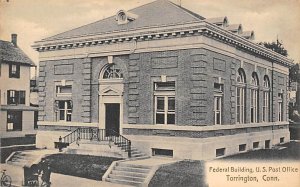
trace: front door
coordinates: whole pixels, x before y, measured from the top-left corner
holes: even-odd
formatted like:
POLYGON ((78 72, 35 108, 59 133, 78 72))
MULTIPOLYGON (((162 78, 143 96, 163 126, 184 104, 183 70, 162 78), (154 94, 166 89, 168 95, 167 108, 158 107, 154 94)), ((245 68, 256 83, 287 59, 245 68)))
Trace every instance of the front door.
POLYGON ((106 136, 113 135, 117 135, 119 134, 120 122, 120 104, 118 103, 106 103, 105 106, 106 111, 105 114, 105 122, 106 136))

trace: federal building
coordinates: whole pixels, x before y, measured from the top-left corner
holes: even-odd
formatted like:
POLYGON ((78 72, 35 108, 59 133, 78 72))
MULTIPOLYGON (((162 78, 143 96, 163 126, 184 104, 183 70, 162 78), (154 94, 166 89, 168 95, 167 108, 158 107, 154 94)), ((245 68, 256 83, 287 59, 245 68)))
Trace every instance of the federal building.
POLYGON ((44 131, 45 137, 58 139, 56 132, 69 133, 78 128, 87 128, 110 129, 129 139, 133 145, 149 156, 163 155, 181 159, 210 159, 257 149, 266 149, 278 144, 289 141, 287 88, 289 69, 293 61, 254 42, 255 33, 239 24, 231 23, 227 17, 206 18, 166 0, 158 0, 127 11, 121 10, 112 16, 35 42, 33 46, 39 53, 39 130, 44 131))

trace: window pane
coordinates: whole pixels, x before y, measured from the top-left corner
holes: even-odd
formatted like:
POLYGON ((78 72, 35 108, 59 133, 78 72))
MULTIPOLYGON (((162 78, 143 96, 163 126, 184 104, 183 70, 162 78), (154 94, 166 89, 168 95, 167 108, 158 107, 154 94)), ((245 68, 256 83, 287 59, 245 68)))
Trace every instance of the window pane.
POLYGON ((239 122, 241 122, 240 119, 240 106, 237 106, 237 122, 241 123, 239 122))
POLYGON ((71 114, 67 114, 67 117, 66 121, 71 121, 71 114))
POLYGON ((60 112, 60 118, 58 119, 62 120, 66 119, 64 117, 64 112, 66 111, 63 110, 58 111, 60 112))
POLYGON ((218 97, 216 99, 217 104, 216 102, 217 106, 216 104, 216 110, 220 111, 218 110, 220 110, 220 105, 221 99, 222 98, 218 97))
POLYGON ((175 124, 175 114, 167 114, 167 124, 175 124))
POLYGON ((164 124, 164 114, 156 114, 156 124, 164 124))
POLYGON ((72 93, 72 86, 70 85, 68 86, 61 86, 60 89, 60 93, 72 93))
POLYGON ((221 120, 220 122, 221 117, 219 112, 217 113, 216 114, 216 124, 221 124, 221 120))
POLYGON ((119 68, 114 64, 107 66, 105 70, 104 71, 103 75, 103 79, 116 79, 123 78, 123 75, 121 69, 119 68))
POLYGON ((168 100, 168 110, 171 111, 175 111, 175 98, 173 97, 169 97, 168 100))
POLYGON ((13 123, 7 123, 7 129, 9 130, 13 130, 13 123))
POLYGON ((167 90, 174 91, 175 89, 175 82, 173 81, 169 82, 159 82, 155 83, 155 90, 162 90, 160 91, 167 90))
POLYGON ((20 91, 19 94, 20 104, 25 104, 25 91, 20 91))
POLYGON ((12 65, 12 73, 16 73, 17 69, 17 66, 16 65, 12 65))
POLYGON ((157 97, 157 110, 162 111, 164 111, 164 97, 157 97))
POLYGON ((65 107, 65 102, 63 101, 59 101, 59 109, 64 109, 65 107))
POLYGON ((67 103, 67 109, 72 109, 72 105, 71 101, 66 101, 67 103))

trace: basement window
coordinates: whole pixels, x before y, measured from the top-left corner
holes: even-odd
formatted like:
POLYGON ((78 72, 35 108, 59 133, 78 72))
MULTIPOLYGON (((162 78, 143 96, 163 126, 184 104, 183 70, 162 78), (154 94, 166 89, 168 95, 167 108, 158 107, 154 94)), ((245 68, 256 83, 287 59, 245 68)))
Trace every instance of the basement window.
POLYGON ((152 148, 152 156, 162 156, 173 157, 173 150, 166 149, 162 149, 152 148))
POLYGON ((245 151, 246 149, 246 144, 243 144, 239 145, 239 151, 242 152, 240 151, 245 151))
POLYGON ((257 149, 259 146, 259 142, 253 142, 253 149, 257 149))
POLYGON ((280 143, 284 143, 284 137, 281 137, 280 139, 280 143))
POLYGON ((221 149, 216 149, 216 157, 224 156, 225 154, 225 148, 219 148, 221 149))

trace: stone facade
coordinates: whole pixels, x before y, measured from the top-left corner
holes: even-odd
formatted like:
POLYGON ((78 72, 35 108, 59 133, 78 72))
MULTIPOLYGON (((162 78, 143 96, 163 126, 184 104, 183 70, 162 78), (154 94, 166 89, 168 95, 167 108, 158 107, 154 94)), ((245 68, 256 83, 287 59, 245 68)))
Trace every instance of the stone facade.
MULTIPOLYGON (((183 14, 178 21, 171 18, 162 18, 159 23, 166 22, 159 27, 156 25, 152 27, 150 21, 147 28, 141 28, 137 26, 131 31, 124 32, 113 17, 109 18, 116 30, 89 36, 88 32, 95 32, 88 27, 83 27, 40 41, 34 46, 40 53, 40 79, 39 126, 45 131, 71 131, 79 127, 95 126, 101 129, 110 129, 115 123, 113 128, 132 141, 133 144, 148 154, 156 154, 156 150, 172 150, 174 158, 211 159, 219 155, 219 149, 226 149, 221 156, 233 154, 239 152, 238 148, 241 143, 246 144, 246 150, 261 148, 268 148, 273 145, 289 141, 287 99, 288 68, 292 64, 291 60, 264 48, 252 42, 254 32, 250 32, 252 37, 245 37, 240 30, 228 30, 227 25, 214 24, 200 16, 196 18, 192 15, 188 18, 185 10, 167 1, 156 1, 133 12, 141 14, 137 19, 143 19, 143 13, 140 9, 157 9, 163 8, 183 14), (239 106, 237 88, 241 86, 244 90, 243 105, 239 116, 237 111, 239 106), (60 93, 60 86, 71 86, 71 93, 65 94, 60 93), (165 125, 156 120, 163 115, 165 125), (193 147, 199 149, 188 154, 184 154, 193 147), (243 82, 238 82, 237 77, 243 74, 243 82), (191 23, 181 22, 180 19, 190 19, 191 23), (242 115, 245 120, 241 122, 236 118, 242 115), (253 90, 257 93, 254 101, 253 90), (215 97, 222 98, 220 103, 215 97), (221 111, 218 118, 217 111, 221 111), (179 22, 174 25, 172 21, 179 22), (77 32, 83 35, 77 36, 77 32)), ((108 29, 98 26, 103 22, 95 22, 93 29, 108 29)), ((137 25, 144 23, 136 21, 137 25)))
MULTIPOLYGON (((124 86, 124 93, 123 97, 124 105, 124 124, 155 124, 153 114, 154 102, 153 98, 154 82, 160 81, 161 75, 166 75, 167 79, 171 77, 176 83, 176 125, 186 125, 199 126, 214 125, 213 116, 213 105, 207 103, 213 103, 214 95, 214 83, 221 77, 224 87, 224 107, 230 110, 224 110, 222 124, 236 124, 235 116, 236 104, 235 98, 236 93, 236 77, 239 67, 245 70, 247 84, 246 89, 246 95, 250 96, 250 79, 253 72, 257 73, 260 84, 259 91, 259 104, 258 108, 261 109, 263 104, 263 83, 264 76, 273 77, 274 86, 272 101, 273 105, 270 116, 273 121, 277 121, 277 114, 278 92, 286 93, 288 77, 287 75, 268 68, 246 62, 242 64, 240 60, 212 51, 205 49, 188 49, 186 50, 179 50, 114 56, 114 63, 121 66, 124 76, 123 82, 124 86), (158 62, 163 64, 156 65, 158 62)), ((41 62, 40 67, 40 75, 39 79, 40 95, 39 104, 40 108, 39 121, 55 121, 55 114, 53 110, 54 101, 58 99, 55 93, 55 83, 63 80, 74 82, 72 90, 74 94, 69 98, 60 98, 63 99, 71 99, 73 102, 72 121, 82 123, 99 122, 99 116, 98 111, 99 105, 98 101, 99 93, 99 80, 100 72, 107 63, 107 57, 97 57, 93 58, 62 60, 41 62), (55 72, 55 68, 63 66, 62 72, 70 72, 66 74, 60 74, 55 72)), ((246 123, 250 123, 250 100, 246 98, 246 123)), ((284 112, 287 111, 287 98, 284 96, 284 112)), ((262 122, 262 115, 259 113, 258 122, 262 122)), ((287 112, 283 113, 285 121, 287 118, 287 112)))

